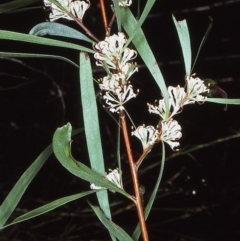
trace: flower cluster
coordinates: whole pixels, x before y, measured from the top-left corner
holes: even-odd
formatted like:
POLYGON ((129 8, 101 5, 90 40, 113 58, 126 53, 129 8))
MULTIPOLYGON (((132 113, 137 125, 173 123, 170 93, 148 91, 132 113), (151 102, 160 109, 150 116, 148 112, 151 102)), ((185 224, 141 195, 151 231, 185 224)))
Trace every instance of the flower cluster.
POLYGON ((132 0, 119 0, 119 6, 124 7, 130 6, 132 4, 132 0))
POLYGON ((186 76, 186 87, 184 88, 179 86, 175 87, 169 86, 168 88, 169 102, 169 112, 167 112, 166 104, 164 99, 160 99, 155 105, 148 104, 149 112, 159 115, 161 117, 160 126, 159 125, 156 130, 152 125, 147 127, 141 126, 131 133, 141 140, 144 149, 160 140, 161 140, 169 144, 172 149, 174 149, 180 145, 178 141, 182 137, 181 128, 177 121, 173 120, 173 116, 181 112, 184 105, 191 104, 196 103, 194 102, 203 103, 207 97, 203 95, 209 91, 200 78, 195 78, 192 76, 186 76))
MULTIPOLYGON (((115 170, 110 170, 110 173, 106 175, 106 179, 113 183, 118 187, 122 189, 123 189, 122 182, 121 174, 120 174, 118 169, 113 169, 115 170)), ((103 188, 92 183, 90 186, 90 188, 94 190, 103 189, 103 188)), ((116 192, 112 190, 110 190, 113 192, 116 192)))
POLYGON ((103 99, 105 100, 108 109, 112 112, 118 112, 124 110, 124 104, 129 100, 137 96, 136 95, 133 90, 132 85, 128 82, 131 75, 138 70, 135 64, 131 62, 137 55, 136 51, 129 48, 124 48, 124 44, 126 43, 127 39, 125 35, 121 31, 118 35, 114 34, 112 36, 106 37, 104 41, 101 41, 93 46, 95 51, 94 57, 96 60, 96 65, 101 66, 105 69, 108 75, 99 80, 99 86, 102 91, 104 91, 103 99))
POLYGON ((71 15, 82 20, 84 14, 87 9, 89 8, 90 4, 89 0, 83 1, 75 0, 77 1, 69 0, 57 0, 57 1, 61 6, 61 8, 48 0, 44 0, 44 4, 46 7, 50 7, 52 11, 49 16, 50 20, 50 21, 54 21, 60 19, 60 18, 64 18, 70 20, 74 20, 71 16, 71 15))

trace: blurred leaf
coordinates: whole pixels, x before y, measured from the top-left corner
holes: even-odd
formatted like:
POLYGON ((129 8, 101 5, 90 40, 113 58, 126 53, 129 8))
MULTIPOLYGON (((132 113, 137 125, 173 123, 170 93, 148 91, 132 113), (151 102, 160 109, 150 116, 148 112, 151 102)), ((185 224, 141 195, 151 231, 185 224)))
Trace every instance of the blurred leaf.
POLYGON ((141 16, 138 22, 137 21, 137 26, 135 28, 133 32, 129 37, 129 38, 126 43, 125 46, 128 46, 130 42, 131 42, 135 35, 140 29, 142 25, 146 19, 156 0, 148 0, 146 4, 145 3, 145 7, 141 16))
MULTIPOLYGON (((0 207, 0 229, 3 227, 14 210, 27 188, 35 176, 52 153, 52 145, 49 145, 37 158, 23 174, 19 179, 4 201, 0 207)), ((79 133, 84 129, 80 128, 73 131, 73 136, 79 133)))
POLYGON ((0 30, 0 39, 18 41, 28 42, 30 43, 46 45, 60 47, 68 48, 77 50, 82 51, 80 50, 85 51, 91 53, 96 53, 91 49, 89 49, 82 46, 66 42, 62 41, 45 38, 36 36, 32 36, 32 35, 14 32, 2 30, 0 30))
POLYGON ((57 0, 47 0, 57 6, 58 8, 67 13, 68 13, 68 10, 63 7, 57 0))
POLYGON ((221 104, 225 104, 236 105, 240 105, 240 99, 231 99, 215 98, 207 98, 206 100, 207 102, 211 102, 221 104))
MULTIPOLYGON (((85 53, 81 52, 80 55, 80 67, 79 71, 80 77, 80 87, 82 108, 83 114, 84 126, 88 152, 91 166, 92 169, 101 175, 105 175, 105 169, 102 148, 98 116, 98 112, 96 103, 96 99, 94 87, 94 83, 92 74, 92 70, 89 56, 85 53)), ((111 213, 109 205, 108 194, 106 190, 102 192, 96 192, 99 204, 105 215, 111 220, 111 213)))
MULTIPOLYGON (((145 221, 148 217, 150 212, 154 201, 159 188, 163 173, 165 161, 165 146, 163 140, 162 143, 162 158, 160 167, 160 171, 154 188, 147 205, 144 212, 145 216, 145 221)), ((133 233, 132 238, 136 241, 139 239, 140 233, 141 235, 140 225, 138 224, 133 233)))
POLYGON ((108 188, 117 192, 120 193, 133 201, 135 200, 127 193, 123 190, 117 187, 116 185, 109 181, 102 175, 94 171, 82 163, 77 161, 72 157, 71 152, 71 134, 72 128, 70 123, 68 123, 68 124, 56 130, 53 137, 53 150, 56 157, 63 166, 70 172, 80 178, 91 183, 93 183, 99 186, 106 188, 108 188))
POLYGON ((7 3, 1 4, 0 5, 0 13, 8 12, 15 9, 31 4, 40 1, 38 0, 14 0, 7 3))
POLYGON ((30 35, 41 36, 48 35, 65 37, 70 38, 72 38, 85 41, 92 43, 93 41, 86 36, 80 32, 72 28, 62 24, 53 22, 46 22, 38 24, 31 29, 29 33, 30 35))
MULTIPOLYGON (((159 87, 161 91, 161 93, 164 98, 166 106, 166 115, 169 111, 169 103, 168 99, 169 97, 165 83, 157 62, 148 44, 144 34, 141 28, 140 28, 136 31, 135 36, 132 40, 133 43, 138 53, 142 58, 153 77, 155 81, 159 87)), ((122 8, 121 10, 120 8, 122 19, 122 25, 130 37, 134 32, 135 30, 137 25, 137 21, 136 20, 129 9, 127 8, 122 8)))
POLYGON ((121 32, 121 16, 120 9, 121 7, 119 5, 119 0, 113 0, 115 15, 116 13, 117 25, 118 32, 121 32))
POLYGON ((58 199, 40 207, 26 213, 20 216, 14 220, 9 224, 4 227, 6 227, 16 224, 41 215, 46 213, 57 208, 66 204, 70 202, 78 199, 88 195, 97 192, 94 190, 90 190, 92 191, 87 191, 80 193, 68 196, 58 199))
POLYGON ((22 175, 8 195, 0 207, 0 229, 2 228, 16 207, 21 198, 28 186, 31 182, 35 176, 52 153, 52 145, 49 145, 37 158, 30 166, 22 175))
POLYGON ((0 57, 8 57, 25 58, 50 58, 62 60, 67 62, 73 65, 78 68, 80 67, 72 61, 64 57, 55 55, 36 54, 20 53, 4 52, 0 52, 0 57))
POLYGON ((181 47, 183 55, 185 66, 186 75, 190 76, 191 74, 191 46, 189 33, 187 24, 186 20, 179 21, 178 22, 172 14, 172 17, 177 31, 180 42, 181 47))
POLYGON ((207 39, 210 33, 211 29, 213 25, 213 20, 209 17, 211 22, 210 23, 204 36, 200 44, 197 54, 192 67, 191 69, 191 73, 190 73, 191 75, 193 70, 199 55, 201 50, 207 39))
POLYGON ((119 240, 122 241, 133 241, 133 240, 121 227, 117 225, 107 218, 106 217, 103 213, 99 208, 99 207, 92 205, 89 202, 89 204, 99 219, 102 223, 109 231, 111 233, 119 240))

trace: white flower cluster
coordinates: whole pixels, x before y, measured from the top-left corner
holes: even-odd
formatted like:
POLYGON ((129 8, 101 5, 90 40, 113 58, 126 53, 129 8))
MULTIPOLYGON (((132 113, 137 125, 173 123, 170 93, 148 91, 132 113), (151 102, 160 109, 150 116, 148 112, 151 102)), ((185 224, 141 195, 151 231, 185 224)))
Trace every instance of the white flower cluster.
POLYGON ((173 116, 181 112, 184 105, 191 104, 196 102, 203 103, 207 97, 203 95, 209 91, 200 78, 195 78, 192 76, 186 76, 186 88, 180 87, 181 86, 174 87, 170 86, 168 87, 169 101, 169 113, 166 112, 166 105, 164 99, 159 100, 157 104, 154 105, 148 104, 149 112, 151 113, 158 114, 161 118, 161 126, 158 126, 156 130, 153 126, 146 126, 148 127, 141 126, 131 133, 134 135, 141 140, 144 149, 153 144, 161 140, 169 144, 172 149, 174 149, 180 145, 178 141, 182 137, 181 128, 177 121, 173 120, 173 116))
MULTIPOLYGON (((120 174, 118 169, 113 169, 115 170, 110 170, 110 173, 106 175, 106 179, 107 179, 111 182, 113 183, 118 187, 122 189, 123 189, 122 182, 121 174, 120 174)), ((101 189, 105 189, 92 183, 90 186, 91 189, 96 190, 101 189)), ((110 190, 113 192, 116 192, 112 190, 110 190)))
POLYGON ((130 6, 132 4, 132 0, 119 0, 119 6, 124 7, 130 6))
POLYGON ((132 98, 136 97, 136 95, 133 91, 132 85, 130 85, 128 81, 132 74, 138 70, 135 64, 131 62, 137 55, 136 51, 128 48, 124 49, 124 45, 127 41, 126 37, 123 33, 119 32, 118 35, 114 34, 112 36, 106 37, 104 41, 101 41, 93 46, 96 52, 94 56, 96 60, 96 65, 101 66, 105 69, 108 75, 103 78, 99 80, 99 86, 101 90, 105 92, 103 98, 108 106, 107 108, 112 112, 118 112, 124 110, 124 104, 132 98))
POLYGON ((64 10, 60 8, 53 3, 48 0, 44 0, 44 4, 46 7, 50 7, 52 11, 49 16, 50 20, 51 21, 55 21, 61 18, 64 18, 70 20, 75 20, 68 14, 72 14, 73 16, 82 20, 84 14, 87 9, 89 8, 90 4, 89 0, 83 1, 75 0, 77 1, 69 0, 56 0, 64 9, 64 10))

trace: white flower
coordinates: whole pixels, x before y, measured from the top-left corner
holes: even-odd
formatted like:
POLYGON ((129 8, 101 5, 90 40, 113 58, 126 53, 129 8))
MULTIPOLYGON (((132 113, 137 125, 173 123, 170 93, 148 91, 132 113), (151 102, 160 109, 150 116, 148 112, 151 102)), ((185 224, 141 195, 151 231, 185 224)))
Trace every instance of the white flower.
POLYGON ((122 182, 121 174, 120 174, 118 169, 113 169, 115 170, 111 170, 111 171, 106 177, 109 181, 113 183, 118 187, 122 189, 123 189, 122 182))
MULTIPOLYGON (((123 189, 122 182, 121 174, 120 174, 118 169, 113 169, 115 170, 109 170, 111 171, 110 173, 106 175, 106 179, 107 179, 111 182, 113 183, 118 187, 122 189, 123 189)), ((100 189, 104 189, 105 188, 96 185, 92 183, 90 186, 91 189, 96 190, 100 189)), ((109 191, 116 192, 112 190, 111 190, 109 191)))
POLYGON ((90 6, 90 2, 91 1, 87 0, 87 2, 83 1, 75 1, 71 3, 70 8, 72 14, 76 17, 82 20, 83 16, 84 16, 85 12, 90 6))
POLYGON ((101 41, 93 46, 96 52, 93 57, 97 60, 96 65, 99 66, 103 66, 104 68, 104 63, 111 69, 116 69, 120 72, 127 73, 129 69, 129 66, 126 71, 126 63, 131 60, 135 58, 137 55, 136 51, 127 48, 123 50, 124 45, 127 41, 126 37, 123 33, 119 32, 118 35, 114 34, 112 36, 106 37, 104 41, 101 41), (121 69, 125 66, 124 70, 121 69))
POLYGON ((124 106, 123 106, 126 102, 132 98, 136 97, 136 94, 133 92, 132 85, 125 85, 122 87, 116 88, 115 93, 116 94, 114 94, 110 92, 106 92, 104 96, 103 94, 103 99, 105 100, 107 105, 108 105, 109 111, 113 112, 118 112, 122 110, 124 110, 124 106))
POLYGON ((183 105, 189 104, 195 102, 192 100, 188 99, 188 96, 183 87, 180 87, 179 85, 176 87, 170 86, 168 87, 169 101, 169 112, 167 116, 166 111, 166 107, 165 100, 163 99, 159 100, 158 107, 155 103, 155 105, 148 104, 150 114, 151 113, 158 114, 164 120, 162 121, 167 121, 173 117, 175 115, 181 112, 182 110, 183 105))
POLYGON ((69 0, 57 0, 59 3, 65 10, 59 8, 59 7, 52 3, 48 0, 44 0, 44 2, 45 6, 50 7, 51 7, 52 11, 49 16, 50 20, 50 21, 54 21, 60 19, 60 18, 64 18, 70 20, 74 20, 73 18, 69 16, 69 12, 70 13, 75 17, 82 19, 83 15, 90 5, 90 2, 87 0, 87 2, 83 1, 78 1, 80 0, 75 1, 69 0))
POLYGON ((146 128, 143 124, 143 126, 139 126, 136 130, 132 132, 132 135, 136 136, 141 142, 144 150, 155 143, 158 139, 159 135, 158 129, 157 131, 153 126, 146 126, 146 128))
POLYGON ((199 102, 203 102, 208 98, 205 96, 200 95, 202 94, 209 91, 209 89, 204 85, 204 81, 203 81, 199 78, 194 78, 191 76, 187 76, 186 79, 187 87, 187 91, 188 99, 199 102))
POLYGON ((126 76, 126 80, 128 80, 131 76, 132 74, 138 71, 138 67, 137 69, 136 64, 131 63, 127 63, 124 65, 120 65, 120 69, 121 73, 122 73, 126 76))
POLYGON ((126 6, 130 6, 132 4, 132 0, 119 0, 119 6, 126 7, 126 6))
POLYGON ((178 122, 172 119, 168 120, 170 121, 165 121, 161 122, 161 128, 162 126, 161 135, 161 140, 169 144, 170 146, 173 150, 180 145, 178 141, 182 136, 181 130, 181 126, 178 123, 178 122))
POLYGON ((99 85, 100 89, 106 91, 110 91, 115 92, 116 88, 118 88, 120 86, 120 82, 122 78, 125 78, 125 75, 119 76, 121 75, 116 74, 112 74, 110 77, 109 75, 104 77, 104 78, 99 80, 99 85))
POLYGON ((114 68, 115 70, 117 66, 116 65, 119 60, 120 60, 122 52, 123 47, 126 42, 126 37, 123 33, 119 32, 118 35, 114 34, 112 36, 106 37, 104 41, 101 41, 95 45, 94 44, 94 48, 97 52, 94 55, 94 56, 97 61, 97 63, 95 63, 99 66, 102 66, 103 61, 106 62, 107 65, 109 65, 109 68, 114 68))

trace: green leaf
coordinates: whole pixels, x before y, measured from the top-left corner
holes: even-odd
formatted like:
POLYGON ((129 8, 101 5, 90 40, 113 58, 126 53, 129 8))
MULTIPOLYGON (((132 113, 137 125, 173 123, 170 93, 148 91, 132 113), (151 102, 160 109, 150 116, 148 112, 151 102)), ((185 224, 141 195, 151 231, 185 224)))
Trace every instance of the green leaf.
POLYGON ((0 207, 0 229, 2 228, 16 207, 21 198, 28 186, 31 182, 35 176, 52 153, 52 145, 49 145, 37 158, 23 174, 14 186, 0 207))
POLYGON ((119 5, 119 0, 113 0, 115 15, 116 13, 117 24, 118 32, 121 32, 121 16, 120 9, 121 7, 119 5))
POLYGON ((105 177, 94 171, 82 163, 77 161, 72 157, 71 152, 71 134, 72 128, 70 123, 68 123, 68 124, 56 130, 53 137, 53 150, 56 157, 63 166, 70 172, 80 178, 91 183, 93 183, 99 186, 113 190, 121 194, 134 201, 134 200, 131 196, 111 182, 106 179, 105 177))
POLYGON ((38 54, 19 53, 5 52, 0 52, 0 56, 3 57, 9 57, 26 58, 50 58, 62 60, 67 62, 73 65, 78 68, 80 67, 72 61, 64 57, 55 55, 38 54))
POLYGON ((207 98, 206 100, 207 102, 211 102, 221 104, 225 104, 236 105, 240 105, 240 99, 234 99, 218 98, 207 98))
MULTIPOLYGON (((144 212, 145 216, 145 221, 148 217, 150 212, 154 201, 159 188, 162 177, 163 172, 164 168, 165 160, 165 146, 163 140, 162 143, 162 158, 160 167, 160 171, 154 188, 150 198, 144 212)), ((140 226, 139 224, 138 224, 133 233, 132 238, 136 241, 138 240, 141 233, 140 226)))
MULTIPOLYGON (((134 37, 132 41, 138 53, 142 58, 153 77, 155 81, 159 87, 161 91, 161 93, 164 98, 166 106, 166 113, 170 112, 169 111, 169 103, 168 99, 169 97, 165 83, 163 77, 156 60, 148 44, 144 34, 141 28, 139 28, 136 32, 134 37)), ((122 25, 130 37, 134 32, 137 25, 137 21, 136 20, 129 9, 127 8, 125 9, 120 9, 122 18, 122 25)))
POLYGON ((40 207, 26 213, 20 216, 14 220, 9 224, 5 226, 4 227, 4 228, 27 220, 41 215, 53 210, 70 202, 78 199, 88 195, 97 192, 94 190, 90 190, 92 191, 87 191, 72 195, 60 198, 40 207))
POLYGON ((196 57, 193 64, 191 68, 191 73, 190 73, 191 75, 193 70, 199 55, 201 50, 207 39, 209 35, 213 25, 213 22, 211 18, 209 17, 211 22, 210 23, 204 36, 200 44, 196 57))
POLYGON ((93 205, 89 203, 89 204, 99 219, 102 223, 108 230, 111 233, 119 240, 122 241, 133 241, 133 240, 121 227, 117 225, 107 218, 106 217, 103 213, 99 208, 99 207, 93 205))
POLYGON ((45 22, 37 25, 32 28, 29 33, 30 35, 41 36, 48 35, 59 36, 63 37, 72 38, 85 41, 92 43, 93 41, 86 36, 80 32, 76 30, 65 25, 53 22, 45 22))
POLYGON ((191 74, 191 60, 192 56, 191 53, 191 49, 190 38, 187 24, 186 20, 181 21, 177 21, 173 15, 172 16, 173 20, 177 31, 180 42, 180 43, 182 50, 184 59, 186 75, 190 76, 191 74))
POLYGON ((156 0, 148 0, 146 4, 145 3, 145 7, 141 16, 138 22, 137 21, 137 26, 136 26, 134 31, 131 34, 124 47, 124 48, 129 45, 130 41, 131 42, 135 35, 140 29, 142 25, 146 19, 156 0))
MULTIPOLYGON (((80 52, 80 85, 81 99, 83 114, 84 125, 88 151, 91 167, 95 171, 102 175, 106 174, 105 173, 104 160, 103 156, 99 125, 98 112, 96 103, 96 99, 91 65, 89 57, 86 53, 80 52)), ((101 207, 105 215, 111 220, 111 214, 109 204, 107 191, 103 192, 98 192, 97 195, 100 207, 101 207)))
POLYGON ((0 13, 8 12, 15 9, 20 8, 20 7, 28 5, 39 1, 40 0, 14 0, 7 3, 1 4, 0 5, 0 13))
POLYGON ((77 50, 81 51, 85 51, 91 53, 96 53, 91 49, 89 49, 82 46, 66 42, 62 41, 45 38, 36 36, 32 36, 32 35, 14 32, 2 30, 0 30, 0 39, 7 40, 20 41, 32 43, 37 44, 47 45, 52 46, 68 48, 77 50))
MULTIPOLYGON (((7 221, 11 214, 14 210, 28 186, 41 168, 45 162, 52 153, 52 145, 49 145, 38 157, 23 174, 5 199, 0 207, 0 229, 2 228, 7 221)), ((84 129, 80 128, 73 131, 73 136, 79 133, 84 129)))

